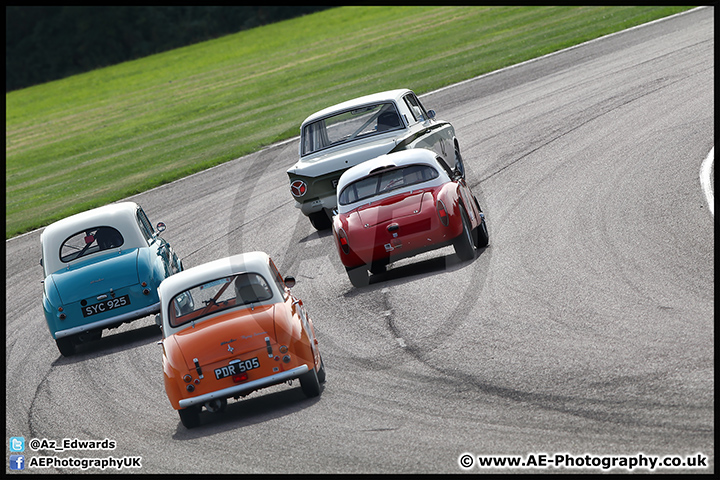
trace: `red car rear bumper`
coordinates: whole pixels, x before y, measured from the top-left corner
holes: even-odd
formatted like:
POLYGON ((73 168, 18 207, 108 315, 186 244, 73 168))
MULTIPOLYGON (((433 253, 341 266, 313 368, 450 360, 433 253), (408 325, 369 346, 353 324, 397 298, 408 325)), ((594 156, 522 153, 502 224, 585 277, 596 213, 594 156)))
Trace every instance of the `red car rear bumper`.
POLYGON ((442 225, 435 209, 424 209, 420 213, 383 222, 375 226, 351 228, 346 231, 349 250, 346 254, 338 243, 338 231, 335 231, 335 242, 343 265, 348 268, 353 268, 378 263, 390 263, 395 261, 449 245, 462 233, 463 229, 462 221, 459 215, 450 216, 448 226, 442 225))

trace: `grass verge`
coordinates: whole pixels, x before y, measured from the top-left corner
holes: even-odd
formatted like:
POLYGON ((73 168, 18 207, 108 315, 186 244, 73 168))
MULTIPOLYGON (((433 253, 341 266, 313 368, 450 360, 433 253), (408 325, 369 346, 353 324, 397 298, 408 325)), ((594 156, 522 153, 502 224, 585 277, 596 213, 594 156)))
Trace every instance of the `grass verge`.
POLYGON ((340 7, 6 94, 6 239, 76 213, 126 197, 247 154, 278 141, 298 135, 300 122, 314 111, 353 97, 384 90, 407 87, 419 94, 691 8, 646 6, 611 7, 364 7, 340 7))

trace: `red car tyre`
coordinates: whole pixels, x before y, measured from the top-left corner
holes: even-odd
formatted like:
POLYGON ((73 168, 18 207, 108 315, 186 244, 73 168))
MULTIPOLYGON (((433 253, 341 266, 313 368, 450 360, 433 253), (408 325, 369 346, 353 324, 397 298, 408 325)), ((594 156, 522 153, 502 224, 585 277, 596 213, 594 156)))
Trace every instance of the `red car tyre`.
POLYGON ((471 225, 464 207, 460 205, 460 209, 463 227, 461 235, 456 238, 453 244, 455 251, 461 261, 473 260, 475 253, 475 249, 470 226, 471 225))
POLYGON ((356 287, 363 287, 369 285, 369 277, 367 268, 364 266, 354 268, 347 268, 347 273, 352 285, 356 287))
POLYGON ((487 246, 489 242, 489 235, 484 217, 484 214, 480 213, 482 220, 480 225, 476 229, 476 240, 475 245, 477 249, 483 248, 487 246))

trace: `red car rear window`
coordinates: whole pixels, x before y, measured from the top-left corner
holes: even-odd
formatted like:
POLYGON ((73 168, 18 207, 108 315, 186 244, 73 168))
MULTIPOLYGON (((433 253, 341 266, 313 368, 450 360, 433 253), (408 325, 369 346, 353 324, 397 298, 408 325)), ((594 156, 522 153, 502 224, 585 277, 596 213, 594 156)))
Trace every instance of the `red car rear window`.
POLYGON ((403 167, 389 169, 376 173, 372 174, 347 185, 340 194, 338 200, 341 205, 346 205, 397 189, 422 183, 433 179, 439 176, 438 172, 432 167, 428 165, 411 165, 403 167))

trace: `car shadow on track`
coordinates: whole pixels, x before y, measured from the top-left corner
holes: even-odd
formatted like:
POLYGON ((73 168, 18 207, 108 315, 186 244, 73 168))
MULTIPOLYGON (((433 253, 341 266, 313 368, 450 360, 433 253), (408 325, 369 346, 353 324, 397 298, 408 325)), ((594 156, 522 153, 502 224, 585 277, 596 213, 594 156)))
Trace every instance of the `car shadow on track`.
MULTIPOLYGON (((415 281, 420 278, 463 269, 475 263, 487 250, 489 246, 477 250, 473 259, 462 262, 454 252, 443 255, 438 255, 439 250, 404 259, 390 265, 385 273, 370 274, 369 286, 357 288, 350 286, 344 297, 353 297, 368 291, 389 286, 415 281), (428 258, 429 254, 434 256, 428 258)), ((453 247, 443 247, 450 250, 451 252, 453 247)))
MULTIPOLYGON (((178 417, 176 432, 171 436, 175 440, 191 440, 223 432, 240 429, 290 415, 313 406, 320 401, 322 397, 307 398, 303 392, 297 379, 289 387, 286 383, 269 388, 278 390, 270 392, 265 389, 251 393, 248 397, 237 400, 229 399, 225 411, 221 413, 210 413, 203 409, 200 415, 200 425, 192 429, 185 428, 178 417)), ((321 392, 325 389, 325 385, 321 383, 321 392)))
POLYGON ((299 243, 304 243, 315 240, 333 236, 331 227, 330 229, 314 231, 306 236, 298 240, 299 243))
POLYGON ((96 358, 132 349, 161 340, 161 332, 159 327, 155 324, 138 327, 133 327, 131 322, 128 326, 129 330, 113 333, 116 330, 103 330, 103 336, 98 340, 90 341, 76 345, 76 354, 69 357, 58 356, 58 359, 53 362, 53 366, 71 364, 85 361, 92 358, 96 358))

